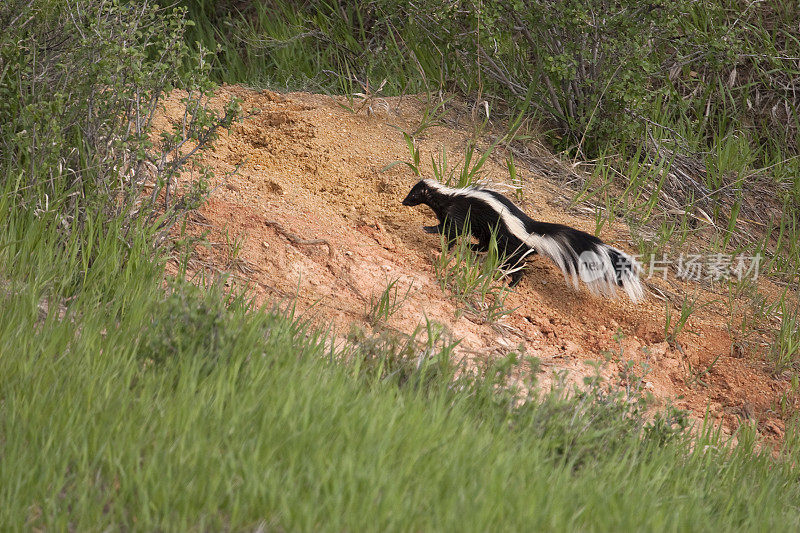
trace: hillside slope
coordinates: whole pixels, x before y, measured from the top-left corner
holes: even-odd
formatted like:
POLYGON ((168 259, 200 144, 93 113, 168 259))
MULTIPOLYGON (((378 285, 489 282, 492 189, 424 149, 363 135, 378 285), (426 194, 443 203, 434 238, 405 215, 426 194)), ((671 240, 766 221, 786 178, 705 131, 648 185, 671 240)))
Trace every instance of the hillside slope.
MULTIPOLYGON (((643 303, 603 299, 570 288, 553 263, 540 256, 531 261, 525 277, 505 302, 512 312, 494 325, 462 311, 435 278, 431 260, 439 251, 439 239, 423 232, 420 226, 432 223, 433 215, 427 208, 405 208, 399 203, 417 179, 405 165, 391 163, 410 160, 408 149, 399 130, 414 131, 423 119, 424 103, 412 97, 375 99, 355 114, 332 97, 302 93, 280 94, 228 86, 218 92, 219 105, 236 95, 251 116, 222 135, 204 158, 219 180, 207 204, 189 218, 188 233, 208 239, 188 262, 188 274, 230 272, 232 283, 247 285, 259 303, 294 300, 299 311, 323 326, 332 324, 340 339, 354 326, 366 328, 366 311, 371 297, 379 295, 394 279, 406 298, 401 308, 388 320, 387 327, 408 334, 427 319, 441 323, 460 341, 458 355, 474 361, 520 351, 541 361, 540 382, 545 384, 563 370, 573 382, 595 372, 592 362, 603 361, 602 374, 621 386, 627 386, 625 368, 634 361, 634 374, 645 375, 642 385, 662 404, 669 401, 702 417, 705 411, 731 431, 745 419, 756 418, 763 435, 780 438, 784 427, 777 406, 789 387, 788 380, 773 376, 756 342, 746 349, 732 336, 730 309, 708 286, 654 278, 647 281, 652 289, 643 303), (665 301, 659 294, 695 294, 707 305, 693 313, 676 349, 664 341, 665 301)), ((566 209, 568 168, 540 147, 532 146, 532 155, 517 170, 523 184, 522 209, 538 220, 563 223, 593 233, 594 221, 566 209)), ((445 149, 449 159, 457 161, 472 133, 467 114, 450 113, 447 124, 428 128, 419 143, 422 165, 430 174, 431 155, 445 149)), ((604 241, 635 254, 627 229, 619 223, 599 235, 604 241)), ((502 155, 495 152, 484 168, 484 180, 502 183, 508 175, 502 155)), ((176 93, 167 104, 166 120, 179 121, 179 97, 176 93)))

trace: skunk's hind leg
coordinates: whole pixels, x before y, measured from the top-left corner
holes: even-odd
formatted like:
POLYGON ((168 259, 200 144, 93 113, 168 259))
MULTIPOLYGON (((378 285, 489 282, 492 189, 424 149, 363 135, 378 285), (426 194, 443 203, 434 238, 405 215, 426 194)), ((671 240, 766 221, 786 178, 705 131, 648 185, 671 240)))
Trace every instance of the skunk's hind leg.
POLYGON ((510 280, 509 286, 512 287, 516 286, 522 278, 525 267, 525 258, 530 254, 517 252, 505 258, 501 268, 505 270, 510 280))

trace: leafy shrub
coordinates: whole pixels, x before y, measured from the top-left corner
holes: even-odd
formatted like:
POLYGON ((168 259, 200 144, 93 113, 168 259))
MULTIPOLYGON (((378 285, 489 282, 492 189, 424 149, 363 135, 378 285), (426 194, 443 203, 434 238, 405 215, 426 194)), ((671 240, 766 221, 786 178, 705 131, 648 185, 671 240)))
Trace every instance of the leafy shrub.
MULTIPOLYGON (((213 60, 218 78, 233 82, 275 82, 291 85, 291 76, 311 80, 311 88, 366 93, 385 79, 384 94, 424 90, 447 90, 492 103, 493 116, 529 101, 538 116, 552 127, 550 139, 559 147, 593 156, 611 142, 641 145, 649 130, 660 124, 685 137, 687 128, 701 137, 672 140, 700 153, 731 132, 742 131, 754 149, 763 150, 762 160, 797 153, 798 65, 800 42, 796 39, 797 3, 791 0, 743 4, 735 0, 665 1, 648 2, 595 0, 482 2, 434 0, 414 5, 396 0, 328 4, 276 1, 265 3, 185 1, 198 25, 192 29, 192 39, 223 47, 213 60)), ((777 169, 788 176, 792 169, 777 169)))
POLYGON ((167 231, 179 212, 197 205, 198 195, 203 195, 205 174, 200 173, 199 183, 183 191, 175 191, 175 177, 193 163, 193 155, 210 144, 218 127, 227 127, 239 111, 234 101, 221 114, 207 107, 207 97, 214 88, 208 77, 208 66, 203 53, 191 53, 183 37, 190 23, 183 8, 162 8, 151 2, 136 3, 104 0, 82 0, 73 4, 45 0, 13 1, 0 5, 0 18, 6 31, 0 36, 0 149, 4 166, 0 179, 17 181, 14 191, 19 202, 33 209, 58 212, 65 235, 86 221, 89 214, 100 211, 113 216, 127 216, 130 223, 145 216, 153 231, 167 231), (165 95, 176 88, 186 90, 184 119, 157 141, 152 138, 154 117, 159 113, 165 95))
POLYGON ((224 296, 220 291, 210 290, 204 295, 200 290, 188 285, 179 285, 172 290, 158 308, 147 331, 143 335, 143 340, 137 355, 149 364, 162 364, 173 358, 190 356, 202 359, 208 364, 213 366, 217 361, 226 357, 233 348, 236 339, 241 333, 241 321, 232 320, 233 313, 228 311, 224 296))
POLYGON ((457 372, 457 366, 452 359, 454 347, 459 343, 446 338, 445 333, 439 324, 428 321, 425 328, 419 327, 408 336, 399 335, 388 331, 380 331, 369 334, 358 328, 353 328, 347 336, 347 345, 339 357, 352 366, 354 374, 367 383, 391 383, 401 387, 407 387, 425 392, 447 389, 457 372), (422 341, 418 339, 423 328, 427 335, 426 341, 422 341))

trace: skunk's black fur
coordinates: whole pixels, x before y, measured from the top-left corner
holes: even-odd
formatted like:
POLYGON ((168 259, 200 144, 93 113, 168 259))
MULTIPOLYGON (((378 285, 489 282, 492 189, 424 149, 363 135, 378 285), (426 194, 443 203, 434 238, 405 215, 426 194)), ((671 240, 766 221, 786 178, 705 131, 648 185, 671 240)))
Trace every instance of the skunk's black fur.
POLYGON ((507 198, 498 192, 479 187, 451 188, 428 178, 417 183, 402 202, 405 206, 428 205, 439 219, 439 225, 423 227, 428 233, 444 233, 451 243, 462 233, 469 233, 479 241, 472 247, 479 251, 487 251, 494 231, 499 252, 505 259, 503 266, 510 271, 511 285, 518 283, 522 275, 522 267, 526 258, 537 252, 552 259, 577 289, 579 276, 592 292, 612 296, 618 287, 623 289, 633 301, 643 299, 644 292, 638 273, 639 268, 635 260, 623 252, 604 243, 593 235, 559 224, 539 222, 530 218, 507 198))

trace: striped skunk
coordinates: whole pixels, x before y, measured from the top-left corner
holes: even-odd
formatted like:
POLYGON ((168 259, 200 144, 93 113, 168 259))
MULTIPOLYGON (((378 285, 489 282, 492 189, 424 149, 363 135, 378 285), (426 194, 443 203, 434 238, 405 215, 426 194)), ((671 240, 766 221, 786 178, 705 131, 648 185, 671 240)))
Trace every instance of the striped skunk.
POLYGON ((531 254, 540 253, 553 260, 577 289, 579 276, 594 294, 613 296, 620 286, 634 302, 644 298, 644 290, 639 277, 640 266, 633 258, 621 251, 604 243, 593 235, 559 224, 540 222, 531 219, 507 198, 498 192, 480 187, 450 188, 430 178, 418 182, 401 203, 406 206, 427 205, 436 213, 439 225, 422 227, 427 233, 444 233, 452 246, 457 235, 468 232, 479 241, 471 246, 477 251, 488 251, 491 237, 495 232, 499 254, 505 259, 503 265, 511 278, 510 285, 514 286, 520 281, 525 260, 531 254))

